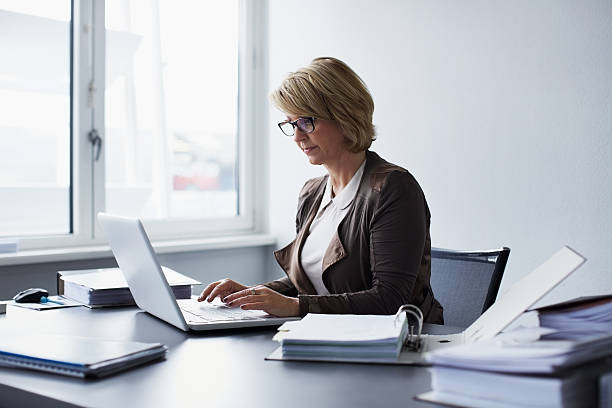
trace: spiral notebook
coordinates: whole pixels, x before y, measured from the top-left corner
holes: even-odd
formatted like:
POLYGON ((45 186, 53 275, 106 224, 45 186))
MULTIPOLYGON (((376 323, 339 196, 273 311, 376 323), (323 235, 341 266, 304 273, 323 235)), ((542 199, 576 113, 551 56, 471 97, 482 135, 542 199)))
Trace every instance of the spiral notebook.
POLYGON ((70 336, 2 333, 0 337, 0 366, 42 371, 76 377, 103 377, 151 361, 164 359, 167 349, 165 345, 158 343, 147 343, 128 341, 114 341, 74 336, 70 336))

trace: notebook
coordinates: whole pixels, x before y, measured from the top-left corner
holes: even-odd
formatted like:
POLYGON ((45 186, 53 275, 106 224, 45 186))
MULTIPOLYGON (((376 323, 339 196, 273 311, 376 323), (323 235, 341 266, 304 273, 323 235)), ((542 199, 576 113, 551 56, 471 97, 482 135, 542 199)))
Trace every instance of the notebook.
POLYGON ((194 330, 199 331, 260 326, 279 325, 287 321, 300 319, 296 317, 276 317, 261 311, 227 307, 219 302, 198 302, 194 298, 176 300, 167 281, 140 219, 118 216, 98 212, 98 220, 107 238, 119 266, 124 275, 137 306, 154 316, 184 331, 194 330))
POLYGON ((12 333, 3 333, 0 337, 0 366, 21 368, 77 377, 103 377, 147 362, 164 358, 167 350, 166 346, 159 343, 145 343, 129 341, 114 341, 74 336, 20 334, 12 333))
MULTIPOLYGON (((287 357, 283 355, 280 347, 266 358, 272 360, 336 361, 362 362, 367 363, 377 362, 391 364, 426 364, 426 353, 442 348, 469 343, 475 343, 491 339, 497 335, 517 318, 584 263, 586 259, 581 255, 566 245, 537 268, 523 277, 515 283, 488 309, 473 323, 461 333, 449 335, 422 335, 419 341, 419 351, 408 350, 402 351, 397 360, 390 361, 386 360, 375 361, 358 357, 342 359, 327 359, 323 357, 287 357)), ((342 324, 342 315, 339 315, 337 324, 342 324)))

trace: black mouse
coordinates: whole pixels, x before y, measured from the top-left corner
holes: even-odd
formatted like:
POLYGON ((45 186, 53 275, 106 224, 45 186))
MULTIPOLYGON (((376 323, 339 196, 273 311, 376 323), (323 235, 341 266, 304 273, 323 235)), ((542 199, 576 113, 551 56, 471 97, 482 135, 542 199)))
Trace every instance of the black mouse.
POLYGON ((48 297, 48 291, 44 289, 38 288, 31 288, 20 292, 12 298, 16 303, 38 303, 41 301, 41 297, 48 297))

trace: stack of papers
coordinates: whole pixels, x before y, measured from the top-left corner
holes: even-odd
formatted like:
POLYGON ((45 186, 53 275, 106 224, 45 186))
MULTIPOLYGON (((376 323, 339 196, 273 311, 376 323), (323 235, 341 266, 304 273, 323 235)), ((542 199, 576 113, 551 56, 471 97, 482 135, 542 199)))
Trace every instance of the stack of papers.
POLYGON ((405 315, 401 315, 396 321, 395 315, 349 315, 309 314, 298 322, 291 322, 290 330, 279 337, 283 357, 289 357, 303 359, 337 359, 348 360, 352 359, 365 360, 372 359, 381 360, 396 360, 400 354, 407 331, 407 327, 405 315))
POLYGON ((587 336, 612 334, 612 295, 605 295, 603 296, 597 296, 585 297, 554 305, 537 309, 541 326, 555 329, 557 332, 547 336, 547 338, 567 339, 580 338, 587 336))
POLYGON ((41 335, 3 333, 0 337, 0 366, 21 368, 48 372, 77 377, 101 377, 139 365, 145 362, 161 359, 166 355, 167 347, 159 343, 146 343, 126 341, 113 341, 73 336, 41 335))
POLYGON ((506 343, 500 339, 472 344, 466 344, 438 350, 427 354, 427 361, 434 365, 442 365, 467 369, 493 371, 512 373, 554 373, 573 366, 593 361, 599 358, 612 355, 612 334, 604 336, 593 336, 578 340, 540 340, 522 343, 506 343))
MULTIPOLYGON (((122 272, 119 268, 104 269, 77 271, 71 271, 70 275, 65 272, 58 272, 63 283, 64 290, 63 295, 91 307, 115 306, 124 305, 134 305, 135 303, 122 272)), ((177 299, 189 299, 191 296, 191 285, 200 284, 200 282, 179 273, 166 267, 162 267, 163 272, 177 299)))

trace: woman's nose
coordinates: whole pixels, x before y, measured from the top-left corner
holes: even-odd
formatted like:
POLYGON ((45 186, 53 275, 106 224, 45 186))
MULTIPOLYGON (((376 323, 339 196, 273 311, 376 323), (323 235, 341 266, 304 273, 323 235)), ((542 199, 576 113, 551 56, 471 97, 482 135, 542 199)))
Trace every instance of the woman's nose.
POLYGON ((297 142, 304 140, 307 137, 305 133, 304 133, 296 127, 295 130, 294 137, 294 141, 297 142))

